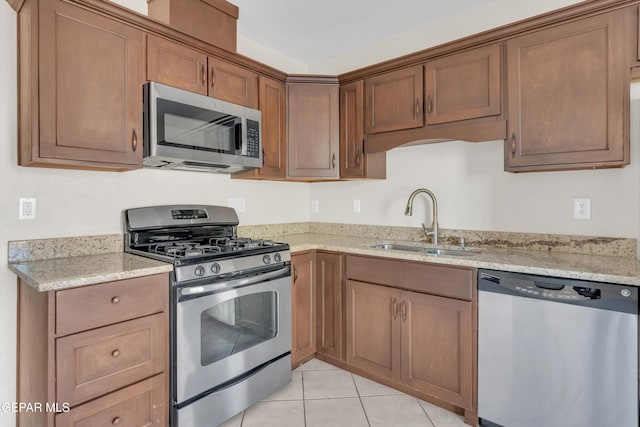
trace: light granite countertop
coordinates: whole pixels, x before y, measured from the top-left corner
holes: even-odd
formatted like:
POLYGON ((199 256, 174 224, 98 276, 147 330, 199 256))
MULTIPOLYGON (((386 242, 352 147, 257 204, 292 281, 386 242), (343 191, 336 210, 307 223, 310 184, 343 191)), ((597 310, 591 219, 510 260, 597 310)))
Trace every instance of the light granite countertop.
MULTIPOLYGON (((470 247, 479 249, 480 253, 461 256, 437 256, 414 252, 379 249, 371 247, 382 242, 431 247, 419 241, 423 230, 415 228, 314 223, 294 223, 243 227, 239 234, 248 237, 269 239, 289 243, 292 253, 315 249, 416 261, 507 271, 640 286, 640 264, 636 258, 634 239, 606 238, 449 230, 444 232, 444 244, 451 244, 463 236, 470 247)), ((173 265, 122 252, 123 235, 110 235, 61 238, 9 242, 9 268, 38 291, 47 291, 167 272, 173 269, 173 265)))
MULTIPOLYGON (((411 245, 420 245, 419 243, 400 240, 306 233, 302 234, 272 236, 273 240, 289 243, 292 253, 314 249, 409 260, 451 265, 525 273, 620 284, 636 286, 640 286, 640 264, 635 257, 609 256, 523 250, 482 248, 480 253, 463 256, 437 256, 405 251, 372 248, 373 245, 384 242, 411 245)), ((424 245, 426 249, 430 245, 424 245)))
POLYGON ((48 291, 100 283, 168 272, 173 270, 174 265, 126 253, 117 252, 111 253, 76 256, 9 263, 9 269, 35 289, 39 291, 48 291))

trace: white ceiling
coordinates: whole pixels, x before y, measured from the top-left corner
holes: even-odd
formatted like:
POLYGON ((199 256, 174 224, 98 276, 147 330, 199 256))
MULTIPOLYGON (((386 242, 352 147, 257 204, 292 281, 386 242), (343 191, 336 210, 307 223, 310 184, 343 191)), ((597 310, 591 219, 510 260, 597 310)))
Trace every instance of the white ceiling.
POLYGON ((283 54, 293 60, 306 64, 310 64, 345 54, 356 49, 364 48, 401 33, 433 23, 459 13, 463 10, 487 3, 492 0, 229 0, 240 8, 238 32, 248 38, 283 54))

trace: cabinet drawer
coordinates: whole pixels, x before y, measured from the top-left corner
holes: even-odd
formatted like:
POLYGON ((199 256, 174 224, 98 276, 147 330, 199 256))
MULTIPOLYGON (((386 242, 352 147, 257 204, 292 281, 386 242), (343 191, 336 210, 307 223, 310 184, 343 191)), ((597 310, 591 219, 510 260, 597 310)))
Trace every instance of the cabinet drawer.
POLYGON ((168 279, 166 275, 155 275, 65 290, 56 292, 56 335, 62 335, 90 329, 163 311, 165 310, 165 303, 168 297, 168 279))
POLYGON ((473 269, 451 267, 421 263, 407 263, 403 264, 402 288, 419 292, 428 293, 448 297, 466 300, 472 300, 472 296, 473 282, 475 274, 473 269))
POLYGON ((369 283, 398 287, 400 286, 401 268, 402 264, 401 262, 380 258, 374 258, 359 256, 347 256, 346 265, 346 274, 348 279, 369 283))
POLYGON ((56 415, 55 426, 60 427, 83 427, 106 426, 114 425, 128 427, 167 426, 167 408, 165 394, 165 375, 161 374, 75 408, 66 413, 56 415))
POLYGON ((167 325, 165 313, 150 316, 56 339, 56 357, 57 395, 58 401, 74 404, 79 403, 141 380, 163 371, 167 348, 167 325))

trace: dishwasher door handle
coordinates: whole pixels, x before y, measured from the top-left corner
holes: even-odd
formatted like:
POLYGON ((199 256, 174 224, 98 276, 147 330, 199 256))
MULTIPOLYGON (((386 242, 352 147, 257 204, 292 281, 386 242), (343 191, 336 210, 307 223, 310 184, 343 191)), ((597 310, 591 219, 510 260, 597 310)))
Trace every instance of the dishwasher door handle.
POLYGON ((533 281, 533 284, 537 287, 542 289, 559 291, 560 290, 564 289, 564 285, 554 284, 536 281, 533 281))

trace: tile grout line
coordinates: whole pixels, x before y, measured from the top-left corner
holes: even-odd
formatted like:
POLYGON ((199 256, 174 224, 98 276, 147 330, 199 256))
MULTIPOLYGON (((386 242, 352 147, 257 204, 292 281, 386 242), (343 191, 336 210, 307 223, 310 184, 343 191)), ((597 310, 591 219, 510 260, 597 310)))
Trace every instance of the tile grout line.
POLYGON ((306 427, 307 423, 306 416, 306 403, 304 385, 304 371, 302 370, 300 371, 301 377, 302 394, 303 414, 303 419, 304 427, 306 427))
POLYGON ((362 397, 356 383, 355 378, 353 373, 351 373, 351 377, 354 385, 354 387, 358 396, 359 401, 363 410, 368 426, 371 427, 371 423, 367 414, 366 410, 362 401, 362 397))
POLYGON ((436 425, 434 421, 431 418, 428 412, 420 402, 420 399, 416 398, 415 399, 419 406, 425 414, 430 423, 431 423, 432 427, 436 427, 436 425))

